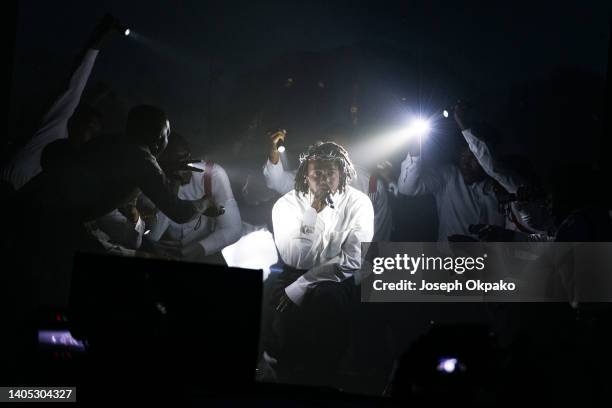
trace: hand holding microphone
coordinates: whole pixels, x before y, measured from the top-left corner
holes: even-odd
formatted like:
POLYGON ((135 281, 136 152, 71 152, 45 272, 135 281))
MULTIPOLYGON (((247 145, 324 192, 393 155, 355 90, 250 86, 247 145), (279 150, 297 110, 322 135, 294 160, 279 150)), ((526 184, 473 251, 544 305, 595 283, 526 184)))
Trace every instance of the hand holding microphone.
POLYGON ((197 172, 201 173, 204 172, 204 169, 194 166, 191 164, 199 163, 203 163, 203 160, 197 159, 192 159, 194 160, 189 160, 183 161, 176 163, 177 166, 176 171, 188 171, 197 172))
POLYGON ((325 197, 325 201, 328 206, 332 209, 335 209, 334 203, 331 196, 331 192, 328 191, 325 197))
POLYGON ((224 214, 225 210, 224 206, 217 206, 214 200, 211 196, 207 195, 198 200, 194 200, 193 202, 198 210, 199 213, 207 217, 213 217, 211 218, 217 217, 224 214))
POLYGON ((160 165, 166 173, 171 174, 181 171, 199 172, 201 173, 205 171, 203 169, 192 165, 198 163, 203 163, 203 160, 199 159, 187 159, 189 160, 169 161, 159 161, 160 165))
POLYGON ((323 210, 327 206, 333 209, 336 208, 332 198, 332 191, 328 188, 320 188, 314 195, 313 201, 311 207, 315 209, 317 213, 323 210))

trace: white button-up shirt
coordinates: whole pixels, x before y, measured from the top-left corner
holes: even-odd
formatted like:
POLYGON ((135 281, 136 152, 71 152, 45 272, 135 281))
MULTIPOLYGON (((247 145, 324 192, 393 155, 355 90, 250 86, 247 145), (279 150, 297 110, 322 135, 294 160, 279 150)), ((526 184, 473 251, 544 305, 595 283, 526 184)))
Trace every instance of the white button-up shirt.
MULTIPOLYGON (((470 149, 487 175, 496 181, 509 193, 516 194, 519 188, 524 182, 519 175, 511 169, 504 167, 491 151, 487 143, 483 140, 475 136, 471 129, 465 129, 462 133, 470 149)), ((523 230, 528 231, 531 235, 530 240, 550 240, 548 233, 553 225, 553 219, 545 210, 542 205, 535 203, 525 203, 511 202, 510 208, 521 227, 509 219, 506 220, 506 228, 517 231, 523 230)), ((517 234, 517 239, 521 240, 528 237, 522 237, 517 234)))
POLYGON ((79 103, 82 94, 92 70, 99 51, 94 49, 89 49, 85 54, 82 61, 72 75, 65 90, 58 98, 43 118, 41 126, 27 144, 17 151, 0 172, 0 179, 9 183, 17 190, 42 171, 40 160, 44 147, 55 140, 68 138, 68 121, 73 114, 79 103))
POLYGON ((448 236, 456 234, 463 235, 474 235, 469 232, 469 224, 487 224, 505 227, 505 216, 499 210, 498 200, 495 195, 493 182, 489 179, 467 185, 458 167, 453 165, 441 166, 435 169, 426 168, 422 165, 420 157, 413 157, 409 154, 401 165, 401 171, 398 183, 399 192, 406 195, 415 196, 431 193, 435 197, 439 222, 438 235, 438 241, 444 242, 448 241, 448 236))
MULTIPOLYGON (((44 148, 54 141, 68 138, 68 123, 80 102, 82 95, 92 71, 99 52, 97 49, 88 49, 67 83, 67 87, 54 102, 43 118, 41 125, 32 138, 20 149, 14 154, 0 172, 0 179, 9 183, 18 190, 42 171, 41 164, 41 158, 44 148)), ((142 241, 142 236, 144 232, 144 223, 140 218, 136 224, 130 222, 116 209, 110 213, 98 219, 97 224, 100 234, 93 234, 105 245, 110 242, 115 247, 124 247, 130 250, 139 248, 142 241)))
MULTIPOLYGON (((205 250, 206 255, 214 254, 227 246, 236 242, 240 238, 242 227, 240 213, 226 172, 219 164, 213 164, 211 179, 211 192, 204 192, 204 173, 193 172, 191 180, 188 184, 180 186, 178 193, 178 197, 183 200, 196 200, 201 198, 206 194, 211 195, 217 205, 224 206, 225 213, 215 218, 209 218, 203 215, 183 224, 176 223, 158 210, 156 223, 147 236, 151 240, 158 241, 165 232, 171 240, 179 241, 184 245, 197 241, 205 250)), ((194 164, 194 166, 204 169, 204 164, 194 164)))
MULTIPOLYGON (((370 197, 374 211, 374 234, 373 241, 390 241, 393 224, 392 215, 387 190, 381 180, 377 178, 376 191, 369 193, 369 184, 371 173, 367 168, 354 164, 357 176, 350 181, 350 185, 370 197)), ((286 152, 281 153, 281 159, 276 165, 268 160, 265 165, 263 171, 267 187, 281 194, 285 194, 293 189, 295 180, 296 170, 286 170, 282 159, 286 157, 286 152)))
POLYGON ((280 198, 273 207, 272 214, 275 242, 280 255, 285 264, 297 269, 308 271, 285 289, 287 296, 295 303, 299 305, 309 288, 313 287, 317 282, 327 280, 339 282, 353 275, 361 266, 361 242, 371 242, 374 228, 374 214, 372 204, 367 195, 348 185, 343 193, 338 192, 332 196, 335 209, 326 206, 319 214, 311 206, 313 194, 302 195, 292 190, 280 198))

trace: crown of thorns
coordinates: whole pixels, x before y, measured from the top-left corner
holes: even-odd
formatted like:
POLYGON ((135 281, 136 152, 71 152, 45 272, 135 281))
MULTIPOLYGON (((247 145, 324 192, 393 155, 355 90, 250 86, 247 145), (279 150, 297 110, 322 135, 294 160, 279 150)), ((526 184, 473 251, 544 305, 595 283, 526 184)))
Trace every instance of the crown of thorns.
POLYGON ((303 163, 304 161, 319 160, 328 160, 326 161, 335 160, 342 160, 345 158, 337 152, 326 152, 324 153, 314 152, 301 153, 299 159, 300 163, 303 163))
POLYGON ((340 145, 333 142, 317 142, 317 143, 309 147, 307 151, 299 155, 300 165, 308 161, 324 160, 325 161, 339 161, 341 164, 341 170, 343 170, 349 179, 354 178, 355 176, 355 171, 353 165, 348 156, 348 152, 340 145))

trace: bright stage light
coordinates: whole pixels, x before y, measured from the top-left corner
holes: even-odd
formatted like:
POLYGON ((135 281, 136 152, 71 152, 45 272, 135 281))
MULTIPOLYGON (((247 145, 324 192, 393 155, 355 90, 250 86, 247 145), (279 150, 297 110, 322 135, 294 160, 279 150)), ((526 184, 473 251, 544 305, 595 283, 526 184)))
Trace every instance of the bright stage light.
POLYGON ((449 113, 448 110, 444 110, 443 113, 444 118, 448 118, 449 117, 449 113))
POLYGON ((456 369, 458 364, 458 360, 455 358, 444 358, 440 360, 436 370, 449 374, 453 373, 456 369))
POLYGON ((125 29, 124 34, 125 36, 129 36, 131 31, 129 30, 131 29, 125 29))
POLYGON ((399 133, 403 138, 410 138, 417 137, 421 138, 426 136, 429 132, 431 128, 429 121, 424 119, 419 118, 412 121, 412 123, 399 133))
POLYGON ((404 125, 398 128, 386 130, 377 135, 373 135, 351 147, 350 156, 359 162, 374 166, 378 163, 385 160, 396 152, 405 149, 409 143, 418 143, 419 148, 425 143, 430 134, 434 131, 436 127, 435 123, 436 117, 432 116, 420 116, 416 114, 405 119, 404 125))
POLYGON ((426 135, 429 131, 430 130, 430 126, 428 121, 423 119, 416 119, 411 125, 412 133, 418 136, 422 136, 426 135))

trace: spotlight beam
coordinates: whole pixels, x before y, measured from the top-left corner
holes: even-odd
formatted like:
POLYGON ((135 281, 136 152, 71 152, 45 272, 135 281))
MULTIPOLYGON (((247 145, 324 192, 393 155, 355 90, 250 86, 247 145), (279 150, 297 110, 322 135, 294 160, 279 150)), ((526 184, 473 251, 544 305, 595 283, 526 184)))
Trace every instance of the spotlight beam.
POLYGON ((395 151, 401 148, 415 138, 418 138, 419 148, 422 144, 422 140, 428 136, 432 128, 432 120, 418 117, 413 119, 408 126, 386 133, 372 137, 351 149, 351 156, 355 156, 359 162, 374 164, 379 161, 385 159, 395 151))

